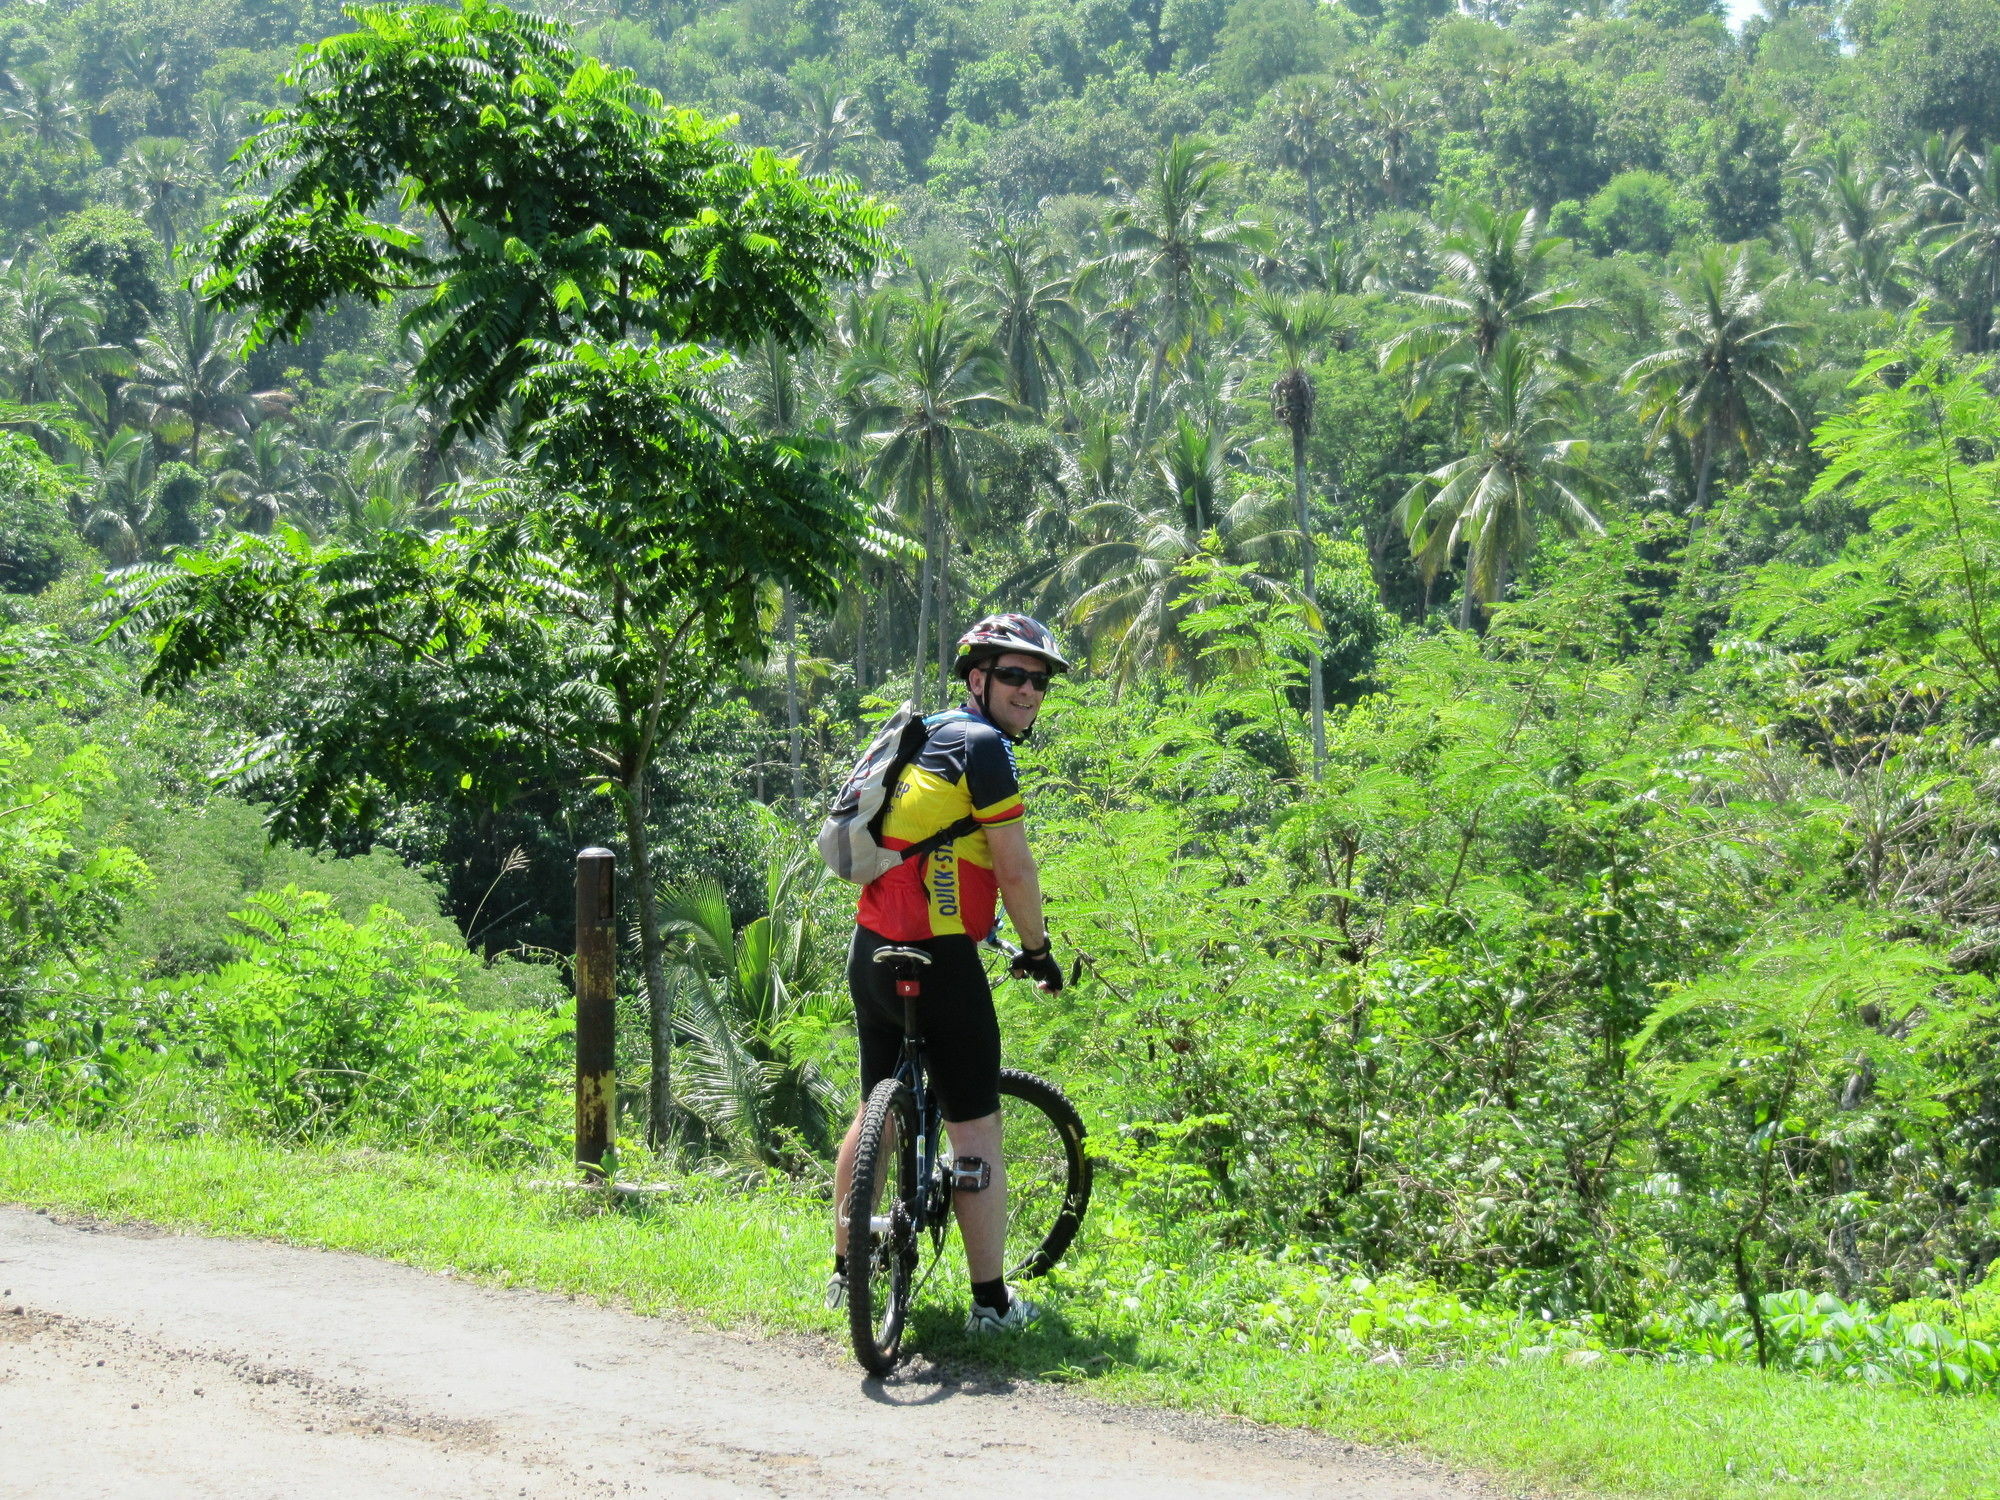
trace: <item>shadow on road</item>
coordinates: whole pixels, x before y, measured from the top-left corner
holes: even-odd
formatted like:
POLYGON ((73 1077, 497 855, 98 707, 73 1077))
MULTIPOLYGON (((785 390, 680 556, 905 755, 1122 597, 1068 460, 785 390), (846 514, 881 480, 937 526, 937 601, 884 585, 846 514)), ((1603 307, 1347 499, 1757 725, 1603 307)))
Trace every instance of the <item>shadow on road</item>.
POLYGON ((914 1308, 904 1342, 905 1362, 888 1379, 864 1378, 858 1384, 867 1400, 893 1406, 927 1406, 958 1397, 1006 1396, 1013 1393, 1016 1379, 1047 1381, 1083 1381, 1108 1369, 1138 1362, 1137 1337, 1122 1334, 1114 1337, 1080 1332, 1052 1309, 1028 1332, 1012 1336, 974 1336, 963 1333, 963 1310, 935 1305, 914 1308))

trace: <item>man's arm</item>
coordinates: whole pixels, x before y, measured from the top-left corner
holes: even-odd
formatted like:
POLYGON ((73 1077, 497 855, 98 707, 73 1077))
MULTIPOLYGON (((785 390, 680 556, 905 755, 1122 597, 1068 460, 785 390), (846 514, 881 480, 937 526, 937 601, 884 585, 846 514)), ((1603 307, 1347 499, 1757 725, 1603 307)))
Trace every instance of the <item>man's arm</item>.
POLYGON ((985 829, 997 882, 1009 918, 1023 944, 1030 949, 1039 949, 1046 943, 1047 937, 1037 866, 1027 841, 1024 820, 1017 820, 985 829))

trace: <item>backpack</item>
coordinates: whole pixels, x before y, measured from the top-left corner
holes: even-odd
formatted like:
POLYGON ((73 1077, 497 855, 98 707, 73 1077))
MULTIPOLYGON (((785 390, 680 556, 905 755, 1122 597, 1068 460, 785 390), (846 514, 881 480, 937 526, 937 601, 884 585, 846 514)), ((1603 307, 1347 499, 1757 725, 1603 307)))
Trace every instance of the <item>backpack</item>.
MULTIPOLYGON (((920 857, 979 828, 978 820, 966 816, 905 850, 884 849, 879 839, 889 800, 902 772, 922 750, 932 729, 913 702, 906 702, 884 723, 843 784, 816 836, 816 847, 832 874, 859 885, 867 885, 909 860, 920 857)), ((951 711, 951 716, 963 717, 962 711, 951 711)))

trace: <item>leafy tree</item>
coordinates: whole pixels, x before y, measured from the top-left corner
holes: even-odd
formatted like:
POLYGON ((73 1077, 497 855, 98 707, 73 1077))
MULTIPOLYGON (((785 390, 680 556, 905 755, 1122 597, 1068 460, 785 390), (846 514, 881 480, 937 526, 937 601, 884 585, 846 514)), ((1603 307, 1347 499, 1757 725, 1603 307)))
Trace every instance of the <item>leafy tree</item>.
POLYGON ((216 231, 209 295, 251 314, 254 337, 294 337, 341 297, 409 298, 401 323, 423 341, 415 379, 444 400, 453 426, 499 433, 522 458, 521 479, 448 534, 388 530, 360 545, 314 548, 296 534, 244 538, 126 581, 126 622, 155 636, 149 686, 172 689, 256 650, 353 664, 311 708, 283 727, 261 761, 281 826, 314 836, 378 808, 381 788, 502 805, 521 785, 562 778, 609 791, 623 815, 652 1021, 652 1130, 671 1128, 669 998, 648 825, 651 762, 724 670, 761 647, 761 581, 776 577, 813 602, 830 603, 861 515, 849 494, 794 442, 738 435, 708 398, 719 364, 702 346, 810 339, 828 280, 865 273, 881 254, 880 212, 845 188, 803 178, 781 158, 728 145, 714 126, 570 50, 558 25, 473 0, 457 11, 421 6, 358 12, 361 29, 308 48, 291 83, 297 94, 249 149, 251 170, 274 184, 271 198, 233 204, 216 231), (372 217, 395 184, 436 230, 434 239, 372 217))
POLYGON ((1862 13, 1864 41, 1876 92, 1875 109, 1892 129, 1904 135, 1963 131, 1974 142, 2000 142, 2000 5, 1993 0, 1906 0, 1862 13))
POLYGON ((147 498, 148 538, 155 547, 163 550, 198 545, 213 527, 208 484, 202 473, 185 463, 172 461, 160 466, 147 498))
POLYGON ((1783 202, 1783 176, 1789 157, 1783 116, 1748 98, 1730 99, 1704 126, 1704 159, 1700 178, 1701 189, 1715 233, 1725 242, 1739 242, 1758 235, 1780 219, 1783 202))
POLYGON ((2000 462, 1993 457, 1993 436, 2000 428, 2000 404, 1990 391, 1991 362, 1954 359, 1947 333, 1920 334, 1912 324, 1899 345, 1873 353, 1853 382, 1863 393, 1852 411, 1827 419, 1814 439, 1826 463, 1811 492, 1819 504, 1846 503, 1867 517, 1867 531, 1850 539, 1839 557, 1816 569, 1781 563, 1765 569, 1744 599, 1740 613, 1754 632, 1794 644, 1817 643, 1830 669, 1871 672, 1899 685, 1940 676, 1967 700, 1987 708, 2000 703, 2000 462))
POLYGON ((1218 37, 1214 67, 1220 85, 1230 95, 1247 104, 1263 95, 1273 85, 1292 76, 1322 72, 1332 63, 1340 47, 1340 38, 1330 9, 1308 0, 1232 0, 1218 37))
POLYGON ((1613 176, 1585 207, 1583 217, 1585 232, 1593 246, 1603 251, 1666 254, 1679 236, 1699 220, 1665 174, 1645 171, 1628 171, 1613 176))
POLYGON ((50 584, 84 553, 68 511, 73 487, 28 437, 0 431, 0 594, 35 594, 50 584))
POLYGON ((1496 164, 1543 214, 1558 200, 1588 198, 1605 182, 1606 170, 1600 145, 1601 113, 1594 81, 1572 65, 1522 67, 1498 85, 1483 124, 1496 164))
POLYGON ((50 242, 50 253, 60 270, 81 282, 97 305, 103 342, 131 348, 167 304, 159 275, 163 255, 159 242, 143 224, 129 213, 104 205, 94 205, 63 220, 50 242))

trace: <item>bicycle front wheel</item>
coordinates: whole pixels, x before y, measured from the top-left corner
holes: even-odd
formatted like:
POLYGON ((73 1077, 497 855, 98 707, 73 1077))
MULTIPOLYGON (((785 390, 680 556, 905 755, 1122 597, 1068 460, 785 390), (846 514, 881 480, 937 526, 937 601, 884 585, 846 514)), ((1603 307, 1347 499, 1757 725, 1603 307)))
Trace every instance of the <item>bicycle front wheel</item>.
POLYGON ((897 1079, 881 1081, 870 1096, 864 1116, 845 1215, 849 1321, 854 1349, 862 1365, 873 1375, 886 1376, 897 1362, 917 1258, 916 1200, 917 1190, 915 1104, 909 1088, 897 1079))
POLYGON ((1007 1227, 1004 1262, 1009 1279, 1026 1280, 1046 1274, 1071 1246, 1087 1208, 1092 1183, 1091 1164, 1084 1148, 1084 1128, 1075 1108, 1055 1085, 1022 1070, 1004 1069, 1001 1076, 1003 1150, 1007 1177, 1007 1227))

